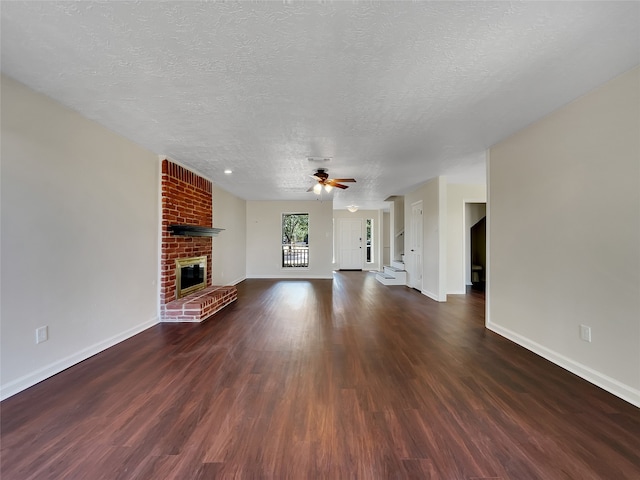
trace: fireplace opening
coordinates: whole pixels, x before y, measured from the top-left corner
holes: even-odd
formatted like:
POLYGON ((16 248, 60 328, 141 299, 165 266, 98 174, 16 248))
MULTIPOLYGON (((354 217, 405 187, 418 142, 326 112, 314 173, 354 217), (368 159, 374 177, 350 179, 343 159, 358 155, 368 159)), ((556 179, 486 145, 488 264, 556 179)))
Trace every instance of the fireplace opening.
POLYGON ((206 287, 207 275, 207 256, 178 259, 176 261, 176 295, 178 299, 189 294, 206 287))

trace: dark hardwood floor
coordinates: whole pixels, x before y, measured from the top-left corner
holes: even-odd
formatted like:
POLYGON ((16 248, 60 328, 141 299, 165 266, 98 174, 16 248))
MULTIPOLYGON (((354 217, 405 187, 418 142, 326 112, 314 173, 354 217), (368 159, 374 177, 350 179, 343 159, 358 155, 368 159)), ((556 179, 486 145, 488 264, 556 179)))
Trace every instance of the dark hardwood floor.
POLYGON ((238 285, 238 301, 203 324, 160 324, 1 403, 1 480, 28 479, 442 479, 640 479, 640 410, 485 329, 483 293, 452 296, 442 305, 406 287, 384 287, 370 274, 359 272, 336 273, 335 280, 287 281, 248 280, 238 285))

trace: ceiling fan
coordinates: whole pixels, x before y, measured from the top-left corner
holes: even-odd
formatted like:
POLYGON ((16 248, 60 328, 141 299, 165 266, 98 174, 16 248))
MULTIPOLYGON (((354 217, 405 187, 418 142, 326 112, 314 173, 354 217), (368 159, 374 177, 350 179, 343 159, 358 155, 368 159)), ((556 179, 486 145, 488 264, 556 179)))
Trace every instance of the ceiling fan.
POLYGON ((334 187, 342 189, 348 188, 349 187, 339 182, 356 182, 356 180, 352 178, 329 178, 328 170, 324 168, 318 168, 316 172, 310 176, 315 179, 317 183, 308 189, 307 192, 313 191, 314 193, 319 194, 321 193, 323 187, 329 193, 334 187))

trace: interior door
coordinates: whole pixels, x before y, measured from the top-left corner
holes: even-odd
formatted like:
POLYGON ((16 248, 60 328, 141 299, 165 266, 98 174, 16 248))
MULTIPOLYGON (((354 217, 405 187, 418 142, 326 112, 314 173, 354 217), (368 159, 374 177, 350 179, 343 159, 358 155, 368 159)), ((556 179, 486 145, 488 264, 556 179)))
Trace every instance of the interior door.
POLYGON ((339 222, 338 249, 339 253, 339 268, 342 270, 362 270, 363 266, 364 258, 362 246, 362 219, 341 218, 339 222))
POLYGON ((423 232, 423 208, 422 201, 412 203, 411 211, 409 243, 407 252, 405 252, 405 267, 407 271, 407 285, 412 288, 422 290, 422 254, 423 232))

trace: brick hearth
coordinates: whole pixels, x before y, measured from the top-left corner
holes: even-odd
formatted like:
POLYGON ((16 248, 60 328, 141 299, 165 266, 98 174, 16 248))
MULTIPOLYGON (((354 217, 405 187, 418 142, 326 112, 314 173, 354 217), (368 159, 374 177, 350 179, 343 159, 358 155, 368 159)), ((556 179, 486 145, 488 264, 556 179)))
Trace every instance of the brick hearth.
POLYGON ((170 233, 168 227, 175 224, 211 227, 213 218, 212 203, 212 182, 182 167, 167 160, 162 161, 162 225, 160 309, 162 321, 201 321, 235 300, 237 296, 235 287, 212 287, 212 237, 175 236, 170 233), (206 282, 208 293, 203 296, 204 289, 180 299, 176 299, 176 258, 207 256, 207 275, 206 282), (193 308, 189 309, 189 314, 176 317, 174 306, 187 303, 191 308, 201 304, 200 312, 196 314, 193 308), (228 291, 210 290, 213 288, 230 290, 228 291))
POLYGON ((199 322, 207 318, 237 299, 237 289, 233 286, 222 287, 218 286, 211 286, 199 291, 169 303, 165 307, 165 321, 195 322, 199 322))

